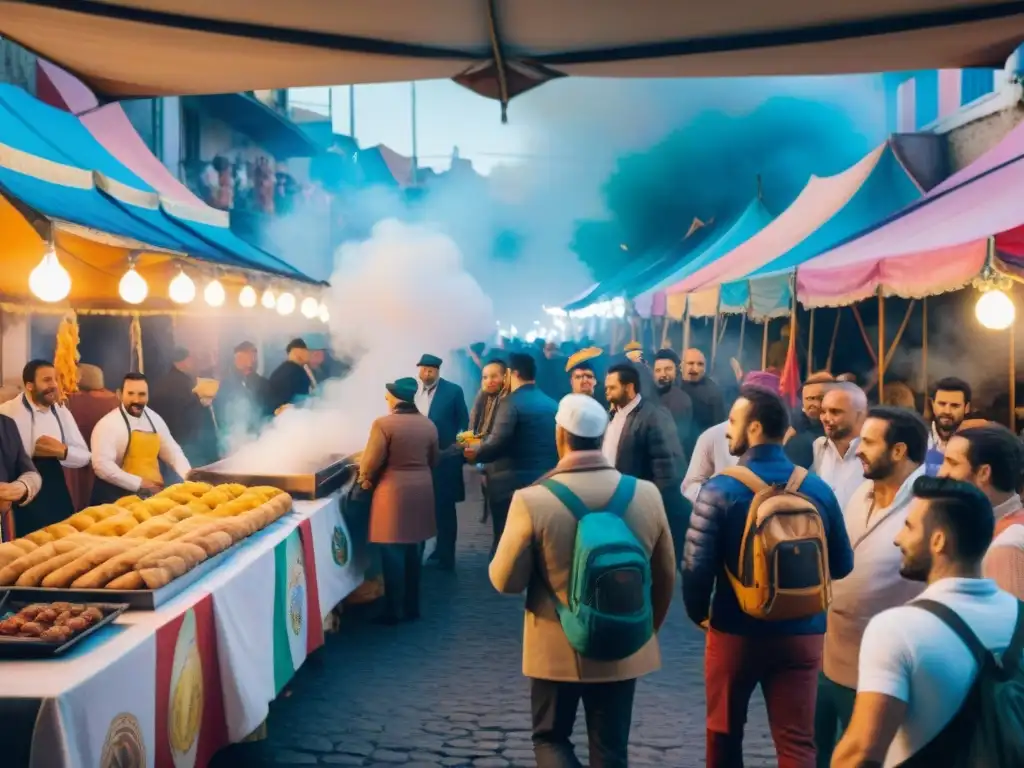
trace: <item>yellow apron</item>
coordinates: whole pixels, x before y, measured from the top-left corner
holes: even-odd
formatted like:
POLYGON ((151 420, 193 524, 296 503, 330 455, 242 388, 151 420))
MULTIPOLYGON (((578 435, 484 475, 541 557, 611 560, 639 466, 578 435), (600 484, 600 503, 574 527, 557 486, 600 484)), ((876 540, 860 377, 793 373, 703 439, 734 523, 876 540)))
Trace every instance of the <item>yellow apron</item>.
MULTIPOLYGON (((148 481, 162 485, 163 481, 159 458, 161 439, 149 415, 143 412, 152 432, 146 432, 132 429, 123 408, 118 408, 128 432, 128 440, 120 466, 124 471, 148 481)), ((90 505, 95 505, 113 503, 117 499, 127 495, 128 491, 111 484, 97 477, 94 484, 90 505)))

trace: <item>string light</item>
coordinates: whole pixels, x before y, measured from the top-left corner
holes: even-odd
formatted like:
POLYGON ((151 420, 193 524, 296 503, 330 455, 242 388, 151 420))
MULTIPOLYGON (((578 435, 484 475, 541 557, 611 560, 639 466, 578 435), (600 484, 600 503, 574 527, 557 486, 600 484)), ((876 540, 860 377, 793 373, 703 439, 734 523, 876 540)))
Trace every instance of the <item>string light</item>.
POLYGON ((318 311, 319 319, 325 324, 329 323, 330 318, 330 314, 327 305, 324 303, 320 303, 318 311))
POLYGON ((134 264, 131 264, 127 272, 124 274, 119 283, 119 293, 122 299, 127 303, 135 305, 140 304, 148 297, 148 286, 145 280, 135 269, 134 264))
POLYGON ((262 295, 261 303, 264 308, 273 310, 276 305, 276 298, 274 293, 271 288, 267 288, 262 295))
POLYGON ((277 298, 277 310, 280 315, 287 316, 293 313, 296 307, 296 301, 294 295, 289 292, 284 292, 277 298))
POLYGON ((308 319, 312 319, 317 317, 319 312, 320 306, 319 302, 314 297, 307 297, 302 300, 300 307, 301 314, 308 319))
POLYGON ((226 296, 224 287, 219 280, 215 278, 208 283, 204 290, 204 298, 208 305, 212 307, 220 307, 224 304, 226 296))
POLYGON ((250 285, 245 285, 242 289, 239 295, 239 302, 240 306, 247 309, 255 307, 258 299, 255 289, 250 285))
POLYGON ((50 303, 61 301, 69 295, 71 287, 71 279, 69 274, 59 261, 55 251, 52 247, 46 251, 41 262, 31 272, 29 278, 29 287, 33 294, 43 301, 50 303))
POLYGON ((1000 331, 1009 328, 1015 320, 1015 307, 1011 298, 1001 290, 997 289, 985 291, 979 298, 975 307, 975 315, 982 326, 990 330, 1000 331))
POLYGON ((169 298, 177 304, 188 304, 194 300, 196 293, 196 288, 194 283, 190 277, 180 268, 178 273, 169 285, 169 298))

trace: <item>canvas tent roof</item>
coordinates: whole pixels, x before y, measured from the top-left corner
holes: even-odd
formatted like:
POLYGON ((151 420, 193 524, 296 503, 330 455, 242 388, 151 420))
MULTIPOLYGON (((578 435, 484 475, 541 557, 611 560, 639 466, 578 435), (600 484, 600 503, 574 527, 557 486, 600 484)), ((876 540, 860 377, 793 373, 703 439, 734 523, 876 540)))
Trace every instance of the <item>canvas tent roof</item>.
MULTIPOLYGON (((886 294, 917 298, 957 289, 971 281, 983 268, 988 257, 990 237, 1009 245, 1007 256, 1012 256, 1012 244, 1024 222, 1024 208, 1020 201, 1020 191, 1024 186, 1024 124, 1014 129, 1002 142, 957 176, 958 185, 941 185, 916 204, 860 236, 809 261, 797 273, 798 299, 806 306, 842 306, 873 296, 880 285, 886 294)), ((1014 259, 1007 260, 1008 268, 1020 269, 1014 259)))
POLYGON ((641 5, 583 0, 523 0, 500 4, 466 0, 388 0, 371 4, 314 0, 223 0, 214 3, 197 0, 0 0, 0 33, 72 72, 108 98, 236 92, 256 89, 396 81, 451 77, 480 93, 504 101, 540 83, 564 75, 631 77, 725 76, 860 72, 868 61, 874 71, 1002 66, 1024 36, 1024 8, 1020 3, 985 0, 869 0, 849 4, 794 0, 783 4, 749 0, 722 0, 716 3, 680 3, 673 0, 649 0, 641 5))

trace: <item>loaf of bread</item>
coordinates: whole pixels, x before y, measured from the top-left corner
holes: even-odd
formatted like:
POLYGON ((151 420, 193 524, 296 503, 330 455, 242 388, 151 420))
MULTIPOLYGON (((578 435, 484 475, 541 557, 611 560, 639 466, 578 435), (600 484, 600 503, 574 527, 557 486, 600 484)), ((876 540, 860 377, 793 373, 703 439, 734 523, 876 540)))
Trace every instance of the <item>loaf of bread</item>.
POLYGON ((151 511, 146 502, 140 502, 128 508, 128 510, 134 519, 139 523, 145 522, 154 516, 153 512, 151 511))
POLYGON ((140 524, 135 518, 129 510, 121 510, 120 514, 112 516, 101 521, 86 530, 85 533, 94 535, 114 537, 119 537, 123 536, 140 524))
POLYGON ((113 516, 123 514, 126 509, 114 504, 105 504, 87 508, 83 512, 96 520, 97 522, 105 520, 113 516))
POLYGON ((128 508, 137 503, 141 502, 143 500, 137 495, 129 495, 118 499, 114 504, 119 507, 128 508))
POLYGON ((79 531, 85 531, 99 520, 83 511, 74 515, 66 520, 65 522, 79 531))
POLYGON ((145 505, 153 515, 161 515, 166 513, 178 505, 174 500, 166 498, 156 498, 154 497, 144 502, 145 505))
POLYGON ((33 551, 39 547, 39 545, 25 538, 20 538, 14 540, 10 543, 22 550, 23 553, 28 553, 33 551))
POLYGON ((203 529, 189 533, 177 540, 183 543, 192 544, 201 547, 208 557, 212 557, 229 548, 234 543, 232 537, 226 532, 219 530, 213 530, 202 533, 203 529))
POLYGON ((178 557, 171 556, 166 558, 157 565, 137 571, 148 589, 154 590, 162 588, 185 573, 188 569, 185 561, 178 557))
POLYGON ((111 581, 105 585, 105 589, 118 590, 139 590, 147 588, 141 576, 137 571, 131 571, 111 581))
POLYGON ((58 554, 55 543, 48 543, 29 553, 24 554, 0 570, 0 586, 12 586, 26 570, 42 563, 58 554))
POLYGON ((214 489, 213 486, 205 482, 187 481, 179 485, 183 490, 195 496, 200 496, 214 489))
POLYGON ((97 566, 137 545, 137 541, 116 538, 102 544, 88 549, 81 555, 71 562, 52 572, 44 578, 42 586, 49 588, 67 588, 77 579, 97 566))
POLYGON ((126 551, 107 560, 75 579, 70 586, 76 589, 97 589, 105 586, 110 582, 135 568, 139 561, 159 547, 159 543, 144 539, 138 541, 137 545, 126 551))
POLYGON ((37 545, 41 546, 47 543, 54 541, 56 537, 44 530, 38 530, 32 533, 31 533, 24 537, 26 539, 37 545))
POLYGON ((149 539, 154 538, 169 531, 175 526, 175 521, 168 519, 166 516, 162 515, 150 519, 145 522, 140 524, 124 535, 126 538, 149 539))
POLYGON ((0 568, 2 568, 26 554, 24 550, 19 547, 13 542, 0 544, 0 568))
POLYGON ((61 522, 47 527, 45 530, 56 539, 60 539, 70 535, 75 535, 79 533, 79 530, 73 526, 65 522, 61 522))
POLYGON ((215 486, 214 490, 221 491, 229 494, 232 498, 236 498, 244 493, 248 489, 244 485, 236 483, 229 483, 215 486))
POLYGON ((179 540, 159 543, 157 547, 138 561, 135 569, 140 571, 146 568, 157 566, 164 559, 172 556, 181 558, 186 564, 189 570, 207 558, 206 552, 200 547, 194 544, 184 543, 179 540))
POLYGON ((39 587, 45 577, 55 570, 66 565, 74 560, 84 552, 82 547, 63 554, 56 555, 37 565, 24 571, 16 581, 16 586, 23 587, 39 587))
POLYGON ((223 491, 215 489, 205 494, 199 498, 200 503, 204 504, 210 508, 211 510, 221 505, 232 501, 234 497, 223 491))

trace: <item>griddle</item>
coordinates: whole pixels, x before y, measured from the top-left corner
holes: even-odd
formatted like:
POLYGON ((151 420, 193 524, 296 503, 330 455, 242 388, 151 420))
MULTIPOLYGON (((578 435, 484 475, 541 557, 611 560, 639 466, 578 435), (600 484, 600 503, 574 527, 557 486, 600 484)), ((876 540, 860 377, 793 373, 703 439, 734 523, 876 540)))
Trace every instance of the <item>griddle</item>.
POLYGON ((275 487, 289 494, 295 499, 310 500, 323 498, 339 490, 357 469, 360 453, 348 455, 335 455, 327 457, 319 469, 302 473, 252 473, 232 467, 233 461, 229 458, 192 470, 189 480, 214 484, 237 483, 249 486, 268 486, 275 487))

